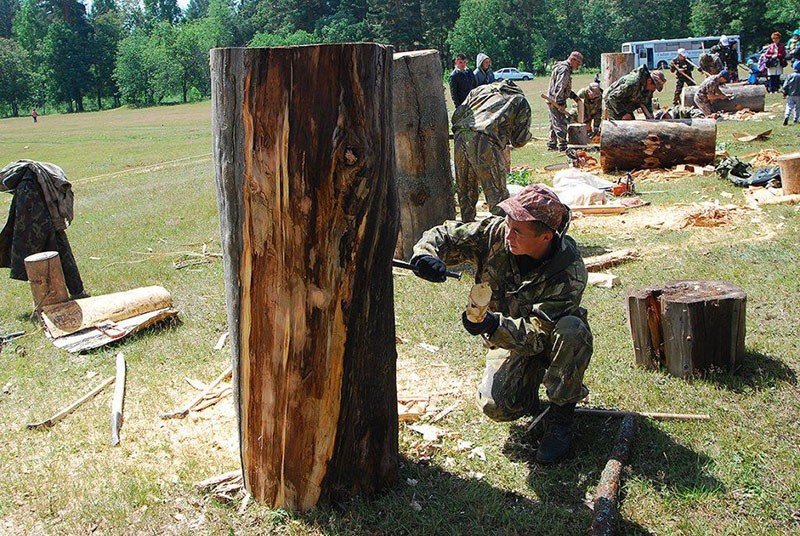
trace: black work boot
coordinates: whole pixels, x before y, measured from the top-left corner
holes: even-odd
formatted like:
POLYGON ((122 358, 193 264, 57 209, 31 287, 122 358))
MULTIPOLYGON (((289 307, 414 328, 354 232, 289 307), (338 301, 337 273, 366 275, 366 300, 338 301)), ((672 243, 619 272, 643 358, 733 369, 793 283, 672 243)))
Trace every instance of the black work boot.
POLYGON ((543 420, 544 428, 544 434, 536 454, 536 461, 543 464, 555 464, 567 458, 571 451, 573 435, 574 412, 576 404, 572 403, 561 406, 551 403, 550 408, 543 420))

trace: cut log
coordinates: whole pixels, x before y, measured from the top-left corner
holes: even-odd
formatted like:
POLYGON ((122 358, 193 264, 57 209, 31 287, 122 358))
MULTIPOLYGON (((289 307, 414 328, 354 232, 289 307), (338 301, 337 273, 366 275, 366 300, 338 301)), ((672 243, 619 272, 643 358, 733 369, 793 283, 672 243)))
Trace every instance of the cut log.
POLYGON ((374 44, 338 44, 264 49, 216 49, 211 51, 213 146, 223 249, 229 326, 243 470, 247 491, 271 506, 304 511, 323 501, 376 492, 398 481, 398 431, 394 307, 391 262, 397 238, 399 221, 391 109, 392 48, 374 44))
MULTIPOLYGON (((764 85, 747 85, 741 86, 723 85, 722 89, 726 94, 733 95, 735 99, 729 100, 719 100, 711 101, 711 108, 713 112, 735 112, 744 109, 748 109, 754 112, 762 112, 765 110, 766 88, 764 85)), ((694 97, 697 92, 699 86, 684 86, 681 96, 683 107, 694 107, 694 97)))
POLYGON ((800 194, 800 152, 795 152, 778 157, 777 160, 780 168, 782 189, 784 195, 789 195, 800 194))
POLYGON ((608 89, 615 81, 631 72, 635 67, 635 56, 631 53, 601 53, 601 85, 603 89, 608 89))
POLYGON ((618 508, 617 504, 622 470, 628 459, 630 452, 630 447, 636 431, 636 421, 634 416, 628 415, 623 418, 609 459, 601 475, 600 481, 595 492, 593 504, 593 518, 589 533, 594 536, 612 536, 616 534, 616 522, 618 514, 618 508))
POLYGON ((696 372, 715 370, 731 371, 737 367, 744 353, 746 295, 743 290, 732 284, 714 281, 677 281, 668 283, 664 286, 629 291, 627 295, 627 313, 633 341, 636 364, 648 368, 664 367, 672 374, 679 377, 686 377, 696 372))
POLYGON ((589 143, 588 133, 586 129, 586 124, 582 123, 573 123, 568 125, 567 139, 569 145, 588 145, 589 143))
POLYGON ((455 203, 453 193, 448 135, 448 118, 443 89, 429 81, 442 79, 442 67, 438 50, 419 50, 394 54, 392 113, 393 117, 397 189, 400 207, 400 231, 394 257, 409 260, 412 256, 413 246, 426 230, 455 217, 455 203))
POLYGON ((28 256, 24 260, 27 275, 31 285, 35 310, 38 314, 44 306, 61 303, 69 300, 59 254, 54 251, 47 251, 28 256))
POLYGON ((474 285, 471 289, 468 298, 468 302, 466 310, 466 315, 469 320, 474 323, 479 323, 483 321, 492 297, 492 290, 488 283, 484 282, 474 285))
POLYGON ((650 121, 603 121, 601 132, 601 154, 600 161, 603 171, 640 169, 645 168, 668 168, 681 163, 697 164, 703 166, 714 162, 716 143, 716 122, 712 119, 686 119, 684 120, 650 121))
POLYGON ((585 258, 584 261, 587 271, 601 271, 621 264, 629 260, 633 260, 639 257, 638 251, 633 249, 623 249, 600 255, 585 258))
POLYGON ((156 310, 169 308, 173 305, 171 297, 167 289, 157 286, 139 288, 128 291, 69 301, 59 304, 45 306, 42 311, 42 318, 49 333, 52 337, 56 338, 83 330, 107 321, 116 322, 156 310))

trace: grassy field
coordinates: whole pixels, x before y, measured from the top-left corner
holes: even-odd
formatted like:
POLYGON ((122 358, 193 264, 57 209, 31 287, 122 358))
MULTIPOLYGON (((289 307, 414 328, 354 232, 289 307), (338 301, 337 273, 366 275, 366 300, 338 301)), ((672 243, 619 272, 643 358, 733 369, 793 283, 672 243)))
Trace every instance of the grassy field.
MULTIPOLYGON (((210 106, 203 104, 42 117, 35 126, 28 118, 0 120, 0 165, 23 157, 60 164, 74 183, 77 215, 68 233, 89 292, 99 294, 159 283, 170 290, 181 313, 181 323, 136 336, 115 347, 75 356, 56 350, 29 319, 31 300, 28 284, 7 279, 0 289, 0 332, 26 330, 29 335, 4 347, 0 360, 0 534, 584 534, 592 519, 589 504, 621 421, 579 416, 576 455, 558 467, 544 468, 532 462, 535 445, 523 432, 528 422, 496 424, 483 417, 472 402, 483 365, 483 349, 460 326, 459 315, 471 283, 467 279, 436 286, 402 274, 395 278, 399 364, 399 391, 427 395, 438 409, 458 401, 458 408, 438 424, 451 434, 432 446, 401 424, 401 484, 381 496, 298 515, 253 504, 240 514, 238 501, 223 504, 195 490, 194 482, 239 467, 238 442, 232 399, 181 421, 161 421, 157 414, 177 408, 196 394, 184 377, 209 382, 230 363, 229 351, 212 349, 226 326, 221 262, 176 270, 172 263, 188 252, 219 251, 218 221, 210 146, 210 106), (46 418, 113 373, 115 352, 124 351, 129 364, 122 445, 110 448, 109 411, 110 389, 45 433, 25 430, 25 423, 46 418), (419 342, 439 347, 433 354, 421 348, 419 342), (482 446, 485 459, 469 453, 482 446)), ((638 182, 652 204, 621 216, 575 219, 571 231, 586 254, 624 247, 637 247, 643 259, 614 269, 624 285, 611 290, 588 288, 584 299, 595 335, 595 355, 586 376, 591 405, 648 411, 712 414, 709 422, 642 421, 634 442, 630 465, 625 469, 620 534, 791 534, 800 532, 800 392, 800 345, 793 327, 799 325, 799 210, 790 206, 772 207, 763 212, 741 211, 730 224, 712 228, 679 228, 665 223, 684 214, 700 201, 745 204, 739 189, 714 177, 686 177, 664 182, 638 182), (718 279, 739 285, 748 292, 747 355, 740 370, 686 381, 635 367, 623 300, 626 289, 690 278, 718 279)), ((737 156, 772 147, 786 153, 800 146, 800 127, 780 127, 779 97, 768 96, 768 108, 778 112, 772 121, 719 123, 718 143, 737 156), (774 128, 768 142, 733 142, 732 131, 757 132, 774 128)), ((540 167, 563 160, 538 140, 512 154, 513 164, 540 167)), ((545 110, 538 96, 547 80, 522 83, 534 110, 532 131, 537 138, 547 137, 545 110)), ((11 196, 0 196, 0 214, 5 217, 11 196)), ((659 97, 663 105, 671 100, 670 85, 659 97)), ((551 174, 534 173, 534 180, 551 181, 551 174)))

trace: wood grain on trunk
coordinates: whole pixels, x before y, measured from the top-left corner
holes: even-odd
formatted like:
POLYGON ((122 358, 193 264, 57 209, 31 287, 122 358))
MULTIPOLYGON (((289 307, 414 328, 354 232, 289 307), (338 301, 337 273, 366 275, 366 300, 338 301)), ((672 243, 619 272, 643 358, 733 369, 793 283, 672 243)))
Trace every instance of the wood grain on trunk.
MULTIPOLYGON (((766 87, 762 85, 746 85, 742 86, 734 85, 724 85, 720 87, 725 94, 733 95, 735 99, 729 100, 719 100, 711 101, 711 109, 715 112, 735 112, 744 109, 748 109, 754 112, 763 112, 765 109, 766 87)), ((684 86, 681 95, 682 105, 686 107, 695 107, 694 98, 699 86, 684 86)))

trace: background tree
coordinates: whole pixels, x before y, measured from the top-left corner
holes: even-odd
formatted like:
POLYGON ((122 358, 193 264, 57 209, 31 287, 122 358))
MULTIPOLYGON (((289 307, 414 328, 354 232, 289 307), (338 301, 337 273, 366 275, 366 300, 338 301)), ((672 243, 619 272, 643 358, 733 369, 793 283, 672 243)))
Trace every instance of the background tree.
POLYGON ((125 34, 120 13, 116 11, 107 11, 97 16, 93 16, 91 21, 94 37, 91 49, 91 65, 90 70, 98 109, 103 108, 103 98, 112 97, 114 106, 120 106, 119 90, 113 75, 119 43, 125 34))
POLYGON ((164 22, 170 24, 174 24, 179 20, 181 13, 177 0, 143 0, 145 20, 152 24, 159 22, 164 22))
POLYGON ((18 116, 20 107, 23 103, 30 102, 31 90, 34 79, 27 52, 17 43, 10 39, 0 38, 0 102, 4 103, 10 107, 12 116, 18 116))
POLYGON ((13 20, 20 7, 18 0, 0 0, 0 38, 11 38, 13 35, 13 20))

